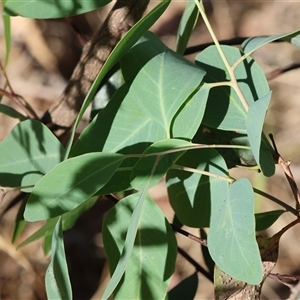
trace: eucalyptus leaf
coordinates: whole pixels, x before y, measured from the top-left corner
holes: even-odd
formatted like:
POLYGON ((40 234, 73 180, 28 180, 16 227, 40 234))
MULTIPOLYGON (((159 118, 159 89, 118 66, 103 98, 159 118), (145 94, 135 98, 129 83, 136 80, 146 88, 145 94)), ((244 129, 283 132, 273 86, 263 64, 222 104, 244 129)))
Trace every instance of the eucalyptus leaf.
POLYGON ((67 155, 68 157, 75 135, 75 131, 87 108, 94 98, 102 81, 108 73, 122 57, 155 22, 163 13, 168 6, 171 0, 163 0, 156 6, 147 14, 132 27, 123 37, 112 51, 108 58, 105 62, 99 73, 93 83, 88 93, 85 98, 76 120, 72 130, 71 136, 68 142, 67 151, 67 155))
MULTIPOLYGON (((4 30, 5 42, 6 53, 5 54, 5 59, 4 68, 6 68, 9 60, 11 47, 11 26, 10 17, 8 16, 3 15, 2 17, 3 19, 4 30)), ((3 4, 5 4, 5 1, 2 1, 3 4)))
POLYGON ((245 54, 249 55, 261 47, 271 42, 280 40, 289 42, 293 44, 297 47, 300 48, 299 38, 300 36, 300 30, 296 30, 296 31, 289 33, 277 35, 261 37, 252 37, 246 40, 242 43, 242 48, 245 54))
POLYGON ((40 19, 61 18, 82 14, 87 12, 92 11, 98 8, 106 5, 112 1, 110 0, 105 0, 97 1, 93 0, 87 1, 81 1, 65 0, 61 1, 51 0, 33 0, 29 1, 23 0, 7 0, 4 6, 4 13, 11 16, 20 16, 30 18, 40 19))
MULTIPOLYGON (((211 202, 221 198, 228 193, 228 183, 223 180, 203 174, 189 172, 182 170, 172 169, 168 171, 166 179, 167 181, 167 187, 170 203, 175 212, 177 217, 182 224, 192 227, 201 228, 208 227, 210 223, 211 207, 211 202)), ((178 165, 196 169, 200 171, 210 172, 213 175, 228 177, 228 173, 225 161, 219 153, 213 149, 198 149, 196 150, 187 151, 176 163, 178 165)))
POLYGON ((151 182, 149 183, 149 187, 153 186, 159 182, 171 166, 184 152, 184 151, 173 152, 172 150, 179 149, 185 147, 191 146, 191 143, 183 140, 173 139, 169 139, 156 142, 146 149, 143 154, 148 154, 155 153, 158 155, 149 156, 140 158, 135 165, 132 172, 131 177, 131 184, 134 189, 140 190, 144 187, 145 183, 151 174, 151 182), (158 156, 160 157, 154 171, 152 175, 151 172, 158 156), (168 151, 171 153, 160 154, 161 152, 165 152, 168 151))
POLYGON ((267 110, 271 96, 271 91, 269 93, 255 102, 250 105, 248 112, 246 124, 248 137, 252 152, 255 159, 261 170, 265 176, 272 176, 275 171, 275 164, 273 156, 273 152, 266 139, 262 140, 262 132, 264 120, 267 110))
POLYGON ((177 33, 176 42, 176 52, 179 54, 183 55, 187 45, 192 32, 197 22, 199 15, 199 10, 194 0, 188 0, 185 9, 181 18, 177 33))
POLYGON ((279 217, 284 213, 287 212, 284 210, 272 210, 274 211, 269 211, 260 213, 256 213, 255 216, 256 227, 256 231, 262 231, 267 229, 276 222, 279 217))
POLYGON ((95 194, 98 190, 108 182, 125 157, 123 155, 114 153, 90 153, 70 159, 64 161, 58 165, 38 182, 34 188, 28 200, 24 215, 25 220, 30 221, 34 221, 43 220, 61 215, 72 210, 95 194))
POLYGON ((69 278, 68 269, 65 253, 64 247, 62 227, 61 218, 59 218, 55 227, 52 239, 51 260, 46 272, 45 278, 47 297, 49 299, 53 299, 72 300, 72 290, 69 278))
POLYGON ((173 119, 171 127, 171 136, 174 138, 181 138, 183 139, 187 137, 193 137, 196 133, 202 121, 205 111, 210 90, 210 87, 205 83, 200 86, 199 90, 196 90, 187 100, 181 107, 177 112, 173 119))
MULTIPOLYGON (((114 293, 114 299, 162 299, 165 297, 170 279, 174 271, 176 256, 176 241, 174 233, 160 209, 149 197, 145 197, 138 217, 140 221, 136 225, 137 236, 133 235, 134 240, 134 244, 123 278, 114 293)), ((125 238, 134 233, 130 227, 133 217, 134 211, 138 206, 137 202, 141 200, 140 193, 128 196, 119 202, 110 210, 105 219, 103 229, 103 238, 105 249, 107 254, 111 273, 116 272, 118 263, 124 259, 122 254, 125 238)))
MULTIPOLYGON (((246 123, 247 113, 234 89, 224 84, 224 86, 219 86, 211 88, 203 121, 204 124, 214 128, 225 130, 234 131, 241 133, 246 133, 246 123)), ((241 91, 249 105, 264 96, 269 92, 269 87, 263 71, 254 60, 249 57, 235 68, 234 73, 241 91)), ((207 83, 228 82, 230 77, 217 49, 214 45, 207 48, 196 57, 196 63, 208 73, 203 80, 207 83)), ((245 54, 238 49, 230 46, 220 45, 230 65, 232 65, 245 54)))
POLYGON ((0 112, 10 117, 18 119, 21 121, 23 121, 27 119, 26 117, 17 111, 13 108, 4 104, 0 103, 0 112))
MULTIPOLYGON (((4 140, 0 142, 0 186, 17 187, 34 185, 55 166, 62 161, 65 151, 62 145, 50 130, 43 123, 33 120, 27 120, 16 125, 8 136, 4 140)), ((32 190, 32 188, 22 188, 21 190, 28 192, 32 190)))
MULTIPOLYGON (((201 119, 195 122, 195 118, 190 118, 191 111, 195 111, 195 105, 190 107, 188 102, 186 109, 182 107, 200 84, 205 72, 166 47, 161 42, 154 34, 148 32, 130 51, 126 57, 129 59, 131 54, 135 59, 137 67, 143 64, 143 68, 135 76, 129 75, 134 77, 129 89, 126 84, 119 89, 106 107, 96 116, 91 124, 83 132, 71 152, 71 156, 93 151, 102 151, 117 152, 125 154, 142 153, 148 146, 154 142, 172 137, 170 131, 174 121, 173 119, 179 110, 189 109, 189 113, 185 113, 183 121, 182 117, 180 123, 185 122, 187 126, 194 127, 185 135, 185 139, 192 138, 196 131, 201 119), (150 55, 155 55, 149 61, 139 60, 148 50, 153 48, 153 44, 159 44, 157 52, 150 55)), ((180 126, 175 126, 172 131, 173 135, 177 136, 176 129, 180 126)), ((201 100, 201 95, 198 101, 195 96, 197 106, 201 100)))
POLYGON ((212 202, 212 209, 210 229, 207 242, 210 254, 218 267, 224 272, 237 279, 253 285, 259 284, 262 280, 262 271, 260 254, 256 240, 255 233, 254 202, 253 191, 249 180, 245 178, 241 178, 232 184, 227 195, 226 194, 212 202))

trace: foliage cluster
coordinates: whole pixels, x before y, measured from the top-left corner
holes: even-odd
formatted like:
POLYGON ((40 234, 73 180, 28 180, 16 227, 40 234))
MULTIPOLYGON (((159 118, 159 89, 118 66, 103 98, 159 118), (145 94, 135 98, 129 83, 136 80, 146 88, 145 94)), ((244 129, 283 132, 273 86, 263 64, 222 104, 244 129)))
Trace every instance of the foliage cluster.
MULTIPOLYGON (((162 299, 166 297, 169 283, 174 270, 177 251, 174 229, 184 225, 201 229, 210 227, 207 242, 209 253, 216 265, 215 274, 216 294, 223 295, 226 278, 232 278, 258 288, 274 266, 276 258, 270 256, 267 240, 256 239, 256 232, 268 228, 287 210, 298 218, 298 204, 293 208, 273 197, 263 194, 283 206, 282 210, 254 214, 254 192, 264 193, 253 188, 247 178, 232 178, 228 170, 238 167, 259 170, 267 177, 274 175, 276 159, 280 157, 263 132, 263 124, 271 97, 269 86, 261 67, 251 58, 252 53, 268 43, 280 40, 299 46, 299 31, 271 37, 256 37, 245 40, 241 49, 219 44, 207 18, 201 1, 188 1, 178 29, 176 51, 169 49, 149 29, 168 7, 170 1, 163 0, 128 32, 112 52, 87 95, 72 131, 68 145, 64 148, 52 132, 39 121, 30 119, 0 103, 0 111, 21 121, 0 144, 0 185, 5 194, 17 188, 29 195, 17 219, 13 240, 19 235, 26 222, 45 221, 45 225, 20 245, 24 245, 43 237, 45 253, 52 253, 46 276, 46 288, 49 299, 72 299, 72 293, 63 245, 63 231, 71 228, 79 216, 97 201, 97 196, 126 191, 129 195, 120 200, 108 213, 103 224, 103 238, 112 276, 103 296, 105 300, 112 294, 118 299, 162 299), (100 110, 74 143, 74 131, 106 75, 118 62, 122 81, 104 109, 100 110), (200 15, 203 19, 215 43, 197 55, 194 63, 184 59, 184 53, 190 36, 200 15), (165 177, 170 202, 176 216, 172 227, 146 191, 165 177), (270 268, 265 268, 266 261, 271 263, 270 268)), ((40 1, 17 2, 7 0, 4 6, 7 42, 7 62, 9 51, 9 16, 20 15, 32 18, 57 18, 80 14, 106 4, 111 1, 65 1, 58 2, 40 1)), ((188 282, 183 282, 167 295, 172 300, 188 282)), ((196 291, 197 282, 193 276, 188 279, 190 292, 196 291)))

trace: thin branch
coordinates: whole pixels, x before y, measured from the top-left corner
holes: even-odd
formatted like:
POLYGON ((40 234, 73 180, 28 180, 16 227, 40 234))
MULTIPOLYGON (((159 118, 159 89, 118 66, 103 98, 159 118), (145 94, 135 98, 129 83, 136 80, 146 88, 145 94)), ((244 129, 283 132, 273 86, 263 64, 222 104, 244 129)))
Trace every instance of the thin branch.
POLYGON ((294 70, 300 68, 300 63, 295 63, 293 64, 282 68, 278 68, 274 70, 266 75, 267 80, 270 80, 274 79, 279 76, 289 71, 294 70))
POLYGON ((11 92, 8 92, 5 90, 1 88, 0 89, 0 94, 7 97, 14 102, 25 111, 29 118, 34 119, 38 119, 38 117, 34 110, 31 107, 23 98, 15 93, 10 83, 5 70, 0 61, 0 68, 5 78, 7 86, 10 91, 11 92), (22 99, 23 101, 20 100, 22 99))
POLYGON ((217 174, 202 170, 197 169, 184 166, 176 165, 174 165, 170 168, 173 169, 180 170, 188 172, 195 173, 212 177, 225 181, 229 183, 233 183, 235 180, 235 179, 228 177, 217 174))
POLYGON ((253 187, 253 191, 258 194, 270 200, 286 209, 286 210, 290 212, 296 216, 300 215, 299 214, 297 210, 292 207, 281 200, 269 194, 258 189, 253 187))
POLYGON ((198 237, 172 224, 170 224, 170 225, 174 231, 175 231, 189 238, 194 241, 195 241, 203 246, 207 247, 207 241, 204 239, 198 237))
POLYGON ((288 283, 287 282, 287 281, 291 281, 295 283, 296 282, 300 280, 300 275, 289 275, 276 273, 271 273, 267 276, 270 278, 291 288, 295 285, 294 284, 288 283))
POLYGON ((282 169, 288 181, 294 197, 296 202, 296 209, 299 210, 300 206, 300 193, 296 183, 292 172, 290 168, 290 161, 285 161, 279 153, 277 149, 276 144, 274 138, 272 134, 269 134, 271 141, 275 150, 275 158, 279 165, 282 169))

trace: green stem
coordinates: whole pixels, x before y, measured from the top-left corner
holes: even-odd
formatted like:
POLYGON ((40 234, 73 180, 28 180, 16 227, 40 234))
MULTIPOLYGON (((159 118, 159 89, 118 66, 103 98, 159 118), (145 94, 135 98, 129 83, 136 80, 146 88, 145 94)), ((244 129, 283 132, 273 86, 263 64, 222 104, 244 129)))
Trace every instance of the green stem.
POLYGON ((214 144, 191 144, 191 146, 182 147, 159 152, 150 153, 136 154, 129 154, 125 156, 128 158, 142 158, 154 156, 159 156, 174 153, 190 150, 208 148, 223 148, 238 149, 251 150, 250 146, 236 145, 232 145, 218 144, 220 145, 214 144))
POLYGON ((0 190, 2 190, 6 193, 10 191, 17 190, 19 190, 28 188, 32 188, 36 185, 26 185, 26 186, 10 187, 6 187, 0 186, 0 190))
POLYGON ((273 196, 258 189, 253 187, 253 191, 258 194, 264 197, 281 206, 296 216, 299 216, 299 214, 297 210, 292 207, 281 200, 273 196))
POLYGON ((249 106, 237 82, 234 72, 234 70, 230 65, 219 43, 218 39, 217 39, 208 19, 204 10, 203 4, 201 2, 201 4, 196 0, 195 1, 195 2, 197 6, 205 24, 210 34, 217 49, 222 60, 229 75, 230 79, 230 84, 237 94, 246 111, 248 111, 249 106))
POLYGON ((228 177, 217 174, 202 170, 197 169, 184 166, 177 165, 173 165, 171 168, 171 169, 180 170, 188 172, 195 173, 212 177, 225 181, 229 183, 233 183, 235 180, 235 179, 228 177))

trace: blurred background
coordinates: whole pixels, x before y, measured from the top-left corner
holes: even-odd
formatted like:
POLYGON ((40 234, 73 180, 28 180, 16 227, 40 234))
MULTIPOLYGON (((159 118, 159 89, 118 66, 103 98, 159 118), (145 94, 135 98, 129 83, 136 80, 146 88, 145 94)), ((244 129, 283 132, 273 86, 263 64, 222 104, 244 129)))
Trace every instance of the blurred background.
MULTIPOLYGON (((81 54, 82 46, 75 33, 67 20, 34 20, 15 17, 11 18, 12 46, 7 72, 8 78, 15 92, 23 96, 41 117, 51 104, 62 92, 81 54)), ((300 62, 300 50, 293 46, 285 43, 277 43, 260 48, 253 56, 267 76, 273 94, 266 120, 265 133, 273 133, 279 151, 285 160, 291 160, 291 166, 296 182, 300 183, 300 158, 299 154, 300 142, 300 69, 296 67, 300 62), (296 66, 291 71, 282 71, 291 66, 296 66)), ((44 256, 42 249, 42 241, 38 241, 18 250, 16 246, 41 227, 42 223, 29 224, 13 246, 11 240, 14 222, 21 203, 17 203, 11 207, 5 207, 5 200, 0 206, 0 299, 46 299, 44 288, 44 274, 50 258, 44 256)), ((248 36, 281 34, 300 29, 300 1, 259 1, 219 0, 204 2, 211 24, 219 40, 248 36)), ((113 204, 107 199, 103 199, 80 218, 73 229, 65 233, 65 244, 74 292, 74 299, 99 299, 109 277, 101 237, 101 226, 103 215, 113 204)), ((300 275, 300 226, 298 225, 287 232, 280 241, 279 259, 273 273, 300 275)), ((255 187, 263 190, 292 205, 295 201, 281 168, 277 167, 276 175, 267 179, 256 173, 241 171, 233 171, 231 175, 237 178, 247 176, 255 187)), ((173 1, 164 14, 151 30, 160 36, 171 49, 175 48, 176 31, 187 1, 173 1)), ((101 25, 112 5, 71 19, 88 41, 101 25)), ((261 299, 288 299, 290 288, 268 278, 264 286, 261 299)), ((168 201, 164 181, 149 191, 171 222, 173 213, 168 201)), ((177 261, 177 267, 170 286, 174 286, 183 279, 195 272, 195 268, 179 254, 177 261)), ((192 258, 204 267, 200 245, 178 234, 178 243, 181 248, 190 254, 192 258)), ((213 284, 204 276, 198 273, 199 285, 195 299, 213 299, 213 284)), ((190 46, 211 42, 211 38, 200 19, 190 40, 190 46)), ((295 218, 287 212, 263 235, 272 236, 295 218)), ((16 121, 0 113, 0 141, 8 134, 16 123, 16 121)), ((268 200, 256 197, 256 211, 265 211, 281 208, 268 200)), ((5 46, 3 24, 0 22, 0 61, 4 63, 5 53, 5 46)), ((1 102, 20 110, 14 103, 4 97, 1 102)), ((199 229, 183 228, 195 235, 199 236, 199 229)), ((2 88, 5 82, 3 74, 0 74, 0 83, 2 88)), ((151 1, 148 10, 157 5, 157 1, 151 1)), ((196 53, 186 57, 193 61, 196 53)))

